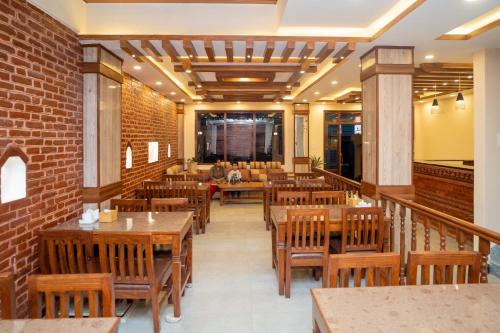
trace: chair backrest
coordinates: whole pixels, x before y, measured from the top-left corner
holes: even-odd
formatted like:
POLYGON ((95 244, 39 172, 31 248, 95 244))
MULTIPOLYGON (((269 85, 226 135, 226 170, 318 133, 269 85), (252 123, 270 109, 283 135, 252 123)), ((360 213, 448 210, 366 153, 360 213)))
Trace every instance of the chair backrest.
POLYGON ((378 207, 362 208, 351 208, 342 208, 342 234, 341 253, 361 251, 365 251, 382 252, 384 234, 385 230, 384 216, 383 209, 378 207))
POLYGON ((245 182, 250 181, 251 181, 251 174, 250 170, 246 169, 239 169, 241 176, 241 180, 245 182))
POLYGON ((348 254, 330 255, 328 267, 328 288, 349 287, 349 277, 352 270, 354 270, 353 287, 360 287, 364 277, 366 287, 379 286, 394 286, 399 285, 400 261, 400 255, 397 253, 352 253, 348 254))
POLYGON ((170 174, 166 174, 162 175, 162 180, 166 181, 170 183, 171 183, 174 181, 184 181, 185 179, 185 175, 183 174, 176 174, 168 175, 170 174))
POLYGON ((0 272, 0 299, 1 303, 2 319, 16 319, 15 293, 14 274, 9 271, 5 272, 0 272))
POLYGON ((294 157, 292 161, 293 165, 294 173, 300 172, 303 173, 307 173, 311 172, 311 167, 310 158, 308 157, 294 157))
POLYGON ((320 188, 325 186, 326 184, 324 179, 301 179, 296 181, 297 186, 301 188, 320 188))
POLYGON ((187 181, 183 180, 181 181, 176 181, 172 182, 172 187, 177 188, 197 188, 198 184, 198 182, 194 180, 189 180, 187 181))
POLYGON ((294 178, 297 182, 297 180, 314 179, 317 178, 315 174, 307 172, 308 173, 296 173, 294 174, 294 178))
POLYGON ((284 206, 289 205, 308 205, 310 202, 310 192, 288 191, 279 191, 277 195, 277 200, 276 204, 284 206))
POLYGON ((408 255, 407 274, 407 284, 412 285, 423 284, 421 285, 436 284, 452 284, 479 283, 480 277, 481 254, 473 251, 424 251, 420 252, 414 251, 410 251, 408 255), (418 267, 421 266, 420 273, 420 277, 418 280, 418 267), (456 265, 456 272, 454 268, 456 265))
POLYGON ((155 282, 152 239, 150 235, 142 235, 138 234, 130 235, 112 232, 98 233, 93 236, 95 241, 99 244, 99 259, 101 272, 113 274, 114 284, 140 284, 153 286, 155 282))
POLYGON ((115 317, 115 302, 113 282, 111 274, 93 274, 72 274, 50 275, 32 275, 28 277, 28 290, 29 316, 33 319, 42 318, 42 309, 45 308, 45 318, 47 319, 76 317, 80 318, 84 317, 84 304, 88 304, 88 317, 115 317))
POLYGON ((196 174, 187 174, 185 175, 186 181, 191 181, 202 182, 207 182, 209 179, 209 174, 203 173, 200 173, 196 174))
POLYGON ((118 210, 120 212, 142 212, 147 211, 147 200, 143 199, 111 199, 110 202, 110 208, 118 210))
POLYGON ((287 229, 286 234, 287 246, 287 250, 289 254, 298 253, 324 253, 325 256, 328 255, 329 245, 329 209, 289 209, 287 212, 287 229))
POLYGON ((274 173, 268 173, 267 176, 267 180, 269 181, 286 180, 288 179, 288 177, 287 173, 283 172, 278 172, 274 173))
POLYGON ((152 199, 151 204, 151 212, 165 212, 184 211, 188 209, 188 204, 189 202, 187 198, 165 198, 161 199, 152 199))
POLYGON ((161 198, 165 197, 166 190, 168 185, 166 181, 144 181, 143 184, 144 192, 144 196, 148 201, 149 203, 152 198, 161 198))
POLYGON ((175 182, 168 188, 168 191, 165 197, 168 198, 188 198, 188 207, 198 207, 202 199, 202 193, 198 189, 198 183, 195 181, 181 181, 175 182))
POLYGON ((345 195, 343 191, 313 191, 311 194, 311 204, 316 205, 336 205, 345 204, 345 195))
POLYGON ((64 230, 45 230, 39 232, 39 255, 40 269, 42 274, 79 274, 92 273, 96 271, 93 261, 93 251, 92 236, 91 232, 64 230))
POLYGON ((287 191, 293 191, 295 188, 295 181, 291 180, 277 180, 272 182, 271 189, 271 204, 276 204, 278 192, 287 191))

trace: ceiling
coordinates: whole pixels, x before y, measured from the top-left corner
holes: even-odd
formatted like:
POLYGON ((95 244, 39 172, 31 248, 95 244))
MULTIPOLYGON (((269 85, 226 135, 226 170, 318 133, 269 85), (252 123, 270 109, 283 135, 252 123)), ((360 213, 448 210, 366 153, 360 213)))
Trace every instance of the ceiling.
POLYGON ((200 3, 108 4, 86 3, 81 0, 29 0, 34 4, 60 19, 82 35, 82 43, 100 43, 124 58, 124 70, 176 101, 190 102, 201 99, 212 101, 223 99, 227 101, 274 101, 282 99, 295 102, 334 101, 351 91, 359 91, 359 57, 374 45, 415 45, 415 64, 435 62, 471 64, 473 53, 483 48, 500 48, 500 28, 495 26, 467 40, 437 40, 444 34, 500 7, 500 0, 337 0, 278 0, 276 4, 216 4, 200 3), (337 53, 346 48, 348 52, 341 60, 337 53), (424 59, 428 55, 434 55, 433 59, 424 59), (227 56, 232 51, 232 62, 227 56))

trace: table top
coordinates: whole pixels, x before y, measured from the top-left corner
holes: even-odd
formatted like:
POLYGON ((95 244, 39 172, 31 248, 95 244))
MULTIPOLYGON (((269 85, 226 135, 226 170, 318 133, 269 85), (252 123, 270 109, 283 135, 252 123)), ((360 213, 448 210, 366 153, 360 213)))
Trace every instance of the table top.
POLYGON ((342 222, 342 208, 349 206, 345 205, 310 205, 290 206, 286 206, 270 205, 270 213, 272 220, 279 224, 286 224, 287 220, 287 209, 299 209, 303 208, 305 209, 318 208, 329 209, 329 218, 331 222, 342 222))
POLYGON ((48 229, 51 230, 80 230, 96 232, 132 232, 158 234, 183 234, 191 228, 193 212, 189 211, 183 212, 119 212, 117 221, 107 223, 94 223, 90 225, 80 225, 77 218, 48 229))
POLYGON ((224 183, 218 184, 219 189, 227 190, 228 189, 236 189, 240 190, 247 189, 263 189, 264 186, 262 182, 241 182, 239 183, 234 184, 224 183))
POLYGON ((500 299, 500 284, 473 284, 467 285, 400 286, 390 287, 312 289, 313 304, 318 308, 316 319, 319 315, 329 332, 463 332, 489 332, 498 331, 500 327, 500 309, 497 304, 500 299))
POLYGON ((110 333, 117 332, 119 322, 119 318, 85 318, 83 319, 27 319, 5 320, 0 320, 0 332, 5 333, 78 333, 110 333))

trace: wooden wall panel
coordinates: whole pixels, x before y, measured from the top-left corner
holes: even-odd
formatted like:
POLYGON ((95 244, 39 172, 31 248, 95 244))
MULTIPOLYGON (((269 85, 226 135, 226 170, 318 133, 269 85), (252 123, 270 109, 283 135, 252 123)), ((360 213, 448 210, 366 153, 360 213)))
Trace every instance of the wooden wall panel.
POLYGON ((84 182, 83 187, 96 187, 98 183, 97 166, 98 151, 97 146, 97 74, 85 74, 83 78, 84 87, 83 110, 83 125, 84 129, 83 134, 83 138, 84 142, 83 147, 83 155, 85 163, 83 165, 84 182))
POLYGON ((413 49, 405 49, 383 48, 378 48, 378 64, 413 64, 413 49))
POLYGON ((412 84, 412 77, 409 75, 388 75, 382 74, 378 75, 379 85, 378 93, 379 105, 379 124, 378 135, 379 133, 378 173, 379 185, 412 185, 412 175, 413 117, 411 94, 412 84))
POLYGON ((377 78, 374 76, 362 82, 363 96, 363 115, 362 119, 363 123, 363 129, 362 133, 363 137, 362 159, 363 167, 363 172, 362 179, 366 182, 376 184, 377 156, 377 120, 376 116, 377 112, 377 78))

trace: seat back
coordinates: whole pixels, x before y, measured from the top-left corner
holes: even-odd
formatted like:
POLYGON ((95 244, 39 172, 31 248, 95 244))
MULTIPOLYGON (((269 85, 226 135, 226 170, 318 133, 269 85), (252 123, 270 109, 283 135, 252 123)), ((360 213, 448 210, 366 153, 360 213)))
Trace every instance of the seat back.
POLYGON ((143 284, 153 286, 155 281, 152 240, 150 235, 142 235, 138 234, 130 235, 112 232, 94 234, 94 239, 99 245, 99 260, 101 272, 108 273, 112 273, 115 284, 143 284))
POLYGON ((294 178, 296 181, 299 180, 311 179, 315 179, 316 177, 314 173, 306 172, 308 173, 296 173, 294 174, 294 178))
POLYGON ((276 204, 279 205, 285 206, 290 205, 290 206, 295 205, 308 205, 310 202, 310 192, 290 191, 279 191, 277 196, 277 200, 276 204))
POLYGON ((143 199, 111 199, 110 202, 110 208, 118 210, 120 212, 142 212, 147 211, 147 200, 143 199))
POLYGON ((277 173, 272 172, 267 174, 267 180, 273 182, 273 181, 282 180, 287 180, 288 178, 288 177, 287 173, 283 172, 275 172, 277 173))
POLYGON ((325 256, 328 255, 329 245, 329 213, 328 209, 289 209, 287 212, 287 225, 286 236, 287 248, 290 254, 297 253, 324 253, 325 256))
POLYGON ((481 254, 473 251, 424 251, 420 252, 414 251, 410 251, 408 255, 407 273, 407 285, 449 284, 479 283, 480 277, 481 254), (419 265, 421 267, 419 276, 418 271, 419 265))
POLYGON ((166 196, 168 198, 188 198, 188 205, 190 208, 197 207, 201 204, 202 197, 202 193, 198 189, 198 183, 195 181, 178 181, 180 182, 175 182, 169 187, 168 192, 166 196))
POLYGON ((300 188, 321 188, 326 186, 325 180, 323 179, 301 179, 296 181, 296 185, 300 188))
POLYGON ((162 180, 166 181, 169 183, 171 183, 175 181, 184 181, 185 179, 185 175, 183 174, 174 174, 168 175, 170 174, 166 174, 162 175, 162 180))
POLYGON ((165 198, 163 199, 152 199, 151 204, 151 212, 163 212, 186 211, 188 208, 188 198, 165 198))
POLYGON ((295 181, 291 180, 277 180, 272 182, 270 200, 271 198, 271 204, 276 204, 278 199, 277 197, 279 192, 289 191, 293 191, 295 188, 295 181))
POLYGON ((144 192, 144 196, 148 201, 149 203, 152 198, 164 198, 165 196, 166 191, 167 187, 167 182, 165 181, 144 181, 143 184, 144 192))
POLYGON ((349 278, 352 270, 354 272, 353 281, 353 287, 361 287, 363 278, 366 287, 379 286, 394 286, 399 285, 400 261, 400 255, 397 253, 353 253, 347 254, 330 255, 328 267, 328 288, 349 287, 349 278))
POLYGON ((293 165, 293 169, 294 173, 310 173, 311 171, 311 167, 310 158, 308 157, 294 157, 292 161, 293 165))
POLYGON ((15 301, 16 299, 15 294, 14 273, 10 272, 0 272, 0 297, 1 305, 2 319, 16 319, 16 310, 15 301))
POLYGON ((186 181, 192 181, 201 182, 203 183, 208 181, 209 179, 209 174, 203 173, 199 173, 197 174, 186 174, 185 177, 186 181))
POLYGON ((82 274, 95 272, 95 268, 93 262, 93 251, 92 236, 91 232, 64 230, 45 230, 39 232, 39 255, 40 269, 42 274, 82 274))
POLYGON ((311 194, 311 204, 316 205, 336 205, 345 204, 345 195, 343 191, 313 191, 311 194))
POLYGON ((383 208, 372 207, 368 208, 342 208, 342 234, 341 253, 360 251, 365 251, 382 252, 383 242, 385 228, 383 208))
POLYGON ((84 317, 84 304, 88 304, 88 317, 115 317, 115 301, 113 283, 111 274, 97 274, 72 274, 50 275, 32 275, 28 277, 28 292, 29 314, 31 319, 43 318, 42 309, 45 308, 45 319, 64 318, 68 318, 73 315, 72 311, 74 308, 74 317, 79 318, 84 317))

